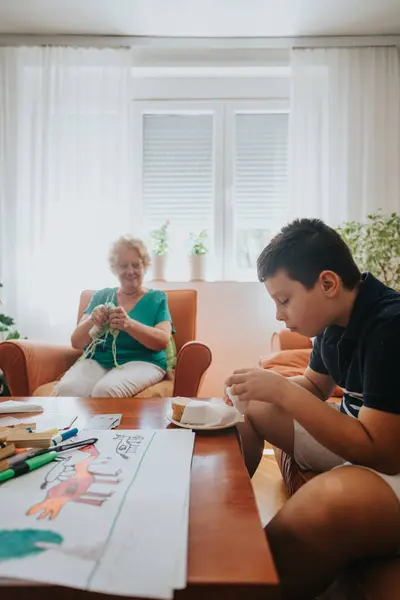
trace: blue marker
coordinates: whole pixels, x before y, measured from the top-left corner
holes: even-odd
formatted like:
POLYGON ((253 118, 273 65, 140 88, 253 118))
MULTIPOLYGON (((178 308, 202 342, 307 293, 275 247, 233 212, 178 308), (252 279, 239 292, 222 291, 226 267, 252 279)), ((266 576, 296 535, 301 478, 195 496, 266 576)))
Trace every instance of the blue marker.
POLYGON ((76 427, 65 432, 53 437, 51 441, 54 446, 78 434, 78 430, 76 427))

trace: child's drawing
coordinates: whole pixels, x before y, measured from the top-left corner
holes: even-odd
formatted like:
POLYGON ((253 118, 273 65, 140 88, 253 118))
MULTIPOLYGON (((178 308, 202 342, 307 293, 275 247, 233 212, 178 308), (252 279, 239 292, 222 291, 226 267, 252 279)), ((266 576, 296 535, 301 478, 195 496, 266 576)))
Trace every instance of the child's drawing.
POLYGON ((12 530, 0 530, 0 562, 2 561, 31 556, 41 553, 50 548, 56 545, 60 545, 63 541, 63 537, 59 534, 52 531, 28 529, 16 529, 12 530))
POLYGON ((118 476, 122 470, 111 473, 105 473, 103 468, 98 472, 93 462, 100 456, 98 451, 94 445, 79 449, 89 455, 72 466, 65 463, 65 467, 60 469, 63 463, 59 463, 47 473, 45 480, 41 486, 42 489, 46 489, 48 485, 54 484, 48 491, 45 500, 33 506, 27 511, 27 515, 38 514, 37 519, 41 520, 47 517, 51 520, 57 517, 62 507, 71 501, 94 506, 101 506, 113 493, 96 492, 89 489, 94 483, 102 483, 115 485, 119 483, 118 476), (56 473, 56 477, 53 476, 53 469, 56 473))
POLYGON ((195 434, 187 430, 85 430, 79 431, 75 440, 86 445, 80 448, 75 446, 58 453, 54 462, 0 484, 1 511, 0 516, 0 585, 3 578, 67 587, 116 596, 162 599, 167 600, 174 597, 174 589, 184 589, 186 581, 190 472, 195 434), (168 519, 165 518, 165 498, 174 498, 168 505, 168 519), (91 444, 92 436, 97 441, 91 444))
POLYGON ((134 454, 135 454, 142 443, 144 439, 144 437, 140 435, 129 435, 117 434, 114 439, 118 440, 116 448, 116 452, 124 459, 128 459, 134 454))

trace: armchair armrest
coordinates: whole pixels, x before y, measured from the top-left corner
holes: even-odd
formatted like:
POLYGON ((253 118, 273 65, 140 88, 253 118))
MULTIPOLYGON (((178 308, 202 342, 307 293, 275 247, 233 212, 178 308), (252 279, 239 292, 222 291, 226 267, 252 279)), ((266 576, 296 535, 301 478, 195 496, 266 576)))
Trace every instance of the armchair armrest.
POLYGON ((278 332, 273 333, 271 340, 271 350, 275 352, 283 350, 296 349, 301 349, 312 348, 312 343, 311 339, 298 333, 285 329, 278 332))
POLYGON ((11 340, 0 344, 0 369, 4 372, 11 394, 15 396, 31 396, 36 388, 41 385, 57 379, 74 364, 82 353, 68 346, 59 346, 27 340, 11 340))
POLYGON ((173 396, 197 397, 198 392, 200 385, 205 373, 210 365, 212 360, 212 356, 210 348, 206 344, 196 341, 192 341, 185 344, 180 350, 177 357, 177 364, 176 364, 173 396))

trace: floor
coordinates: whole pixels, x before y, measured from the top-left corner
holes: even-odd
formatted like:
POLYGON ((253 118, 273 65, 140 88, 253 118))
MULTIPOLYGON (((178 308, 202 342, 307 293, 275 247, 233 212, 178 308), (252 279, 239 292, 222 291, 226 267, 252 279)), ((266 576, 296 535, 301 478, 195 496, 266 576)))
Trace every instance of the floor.
POLYGON ((257 471, 252 480, 253 487, 261 519, 264 527, 284 503, 288 496, 277 464, 271 447, 267 443, 265 446, 263 458, 257 471))

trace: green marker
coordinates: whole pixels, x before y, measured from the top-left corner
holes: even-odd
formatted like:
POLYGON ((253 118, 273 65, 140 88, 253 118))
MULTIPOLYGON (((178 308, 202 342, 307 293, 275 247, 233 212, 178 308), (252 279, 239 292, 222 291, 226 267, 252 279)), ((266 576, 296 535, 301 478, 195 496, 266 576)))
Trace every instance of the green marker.
POLYGON ((53 460, 57 457, 57 452, 53 451, 40 455, 36 456, 32 458, 26 460, 19 463, 13 468, 8 469, 0 473, 0 483, 4 482, 12 478, 22 475, 47 464, 53 460))

